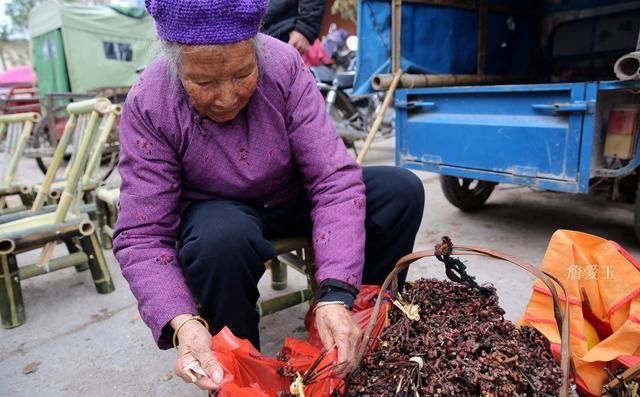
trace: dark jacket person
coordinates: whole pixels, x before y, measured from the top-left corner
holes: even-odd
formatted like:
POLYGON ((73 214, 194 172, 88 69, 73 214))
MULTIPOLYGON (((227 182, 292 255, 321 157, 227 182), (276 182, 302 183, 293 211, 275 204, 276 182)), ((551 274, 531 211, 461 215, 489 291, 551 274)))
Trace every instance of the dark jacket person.
POLYGON ((294 46, 302 56, 319 35, 322 19, 326 5, 326 0, 270 0, 268 8, 263 20, 263 32, 280 40, 288 43, 294 46))

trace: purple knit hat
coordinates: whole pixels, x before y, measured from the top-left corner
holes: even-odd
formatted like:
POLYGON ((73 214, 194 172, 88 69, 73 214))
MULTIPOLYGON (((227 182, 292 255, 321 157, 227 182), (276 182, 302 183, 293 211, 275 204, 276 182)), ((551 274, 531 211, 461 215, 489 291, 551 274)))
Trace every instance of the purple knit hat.
POLYGON ((164 40, 190 45, 227 44, 239 42, 254 37, 258 32, 261 19, 267 7, 268 0, 145 0, 146 7, 150 15, 154 18, 158 35, 164 40))

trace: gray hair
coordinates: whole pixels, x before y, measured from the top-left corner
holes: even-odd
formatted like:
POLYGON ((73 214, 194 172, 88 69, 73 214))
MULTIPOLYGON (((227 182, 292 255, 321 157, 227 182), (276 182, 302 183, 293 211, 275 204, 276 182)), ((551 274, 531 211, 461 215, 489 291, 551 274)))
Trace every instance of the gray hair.
MULTIPOLYGON (((199 45, 195 46, 182 44, 163 40, 159 40, 160 48, 160 54, 166 61, 169 73, 172 80, 179 81, 180 68, 181 58, 185 48, 190 48, 194 47, 207 48, 215 47, 218 45, 199 45)), ((258 36, 256 36, 248 40, 252 43, 254 49, 259 70, 261 70, 261 53, 258 36)))

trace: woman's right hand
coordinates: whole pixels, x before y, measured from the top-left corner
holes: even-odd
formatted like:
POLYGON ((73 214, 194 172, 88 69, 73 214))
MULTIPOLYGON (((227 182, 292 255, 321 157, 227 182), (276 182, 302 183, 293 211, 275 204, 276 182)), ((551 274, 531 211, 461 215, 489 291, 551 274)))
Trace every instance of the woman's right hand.
MULTIPOLYGON (((211 349, 211 336, 206 327, 201 322, 194 320, 186 322, 180 329, 178 335, 178 355, 175 368, 176 375, 188 383, 195 383, 195 385, 204 390, 214 390, 219 388, 224 376, 223 370, 216 358, 211 349), (196 361, 198 362, 206 375, 193 374, 198 379, 194 382, 192 377, 187 372, 187 367, 196 361)), ((171 326, 176 328, 187 319, 193 317, 190 313, 178 316, 171 320, 171 326)))

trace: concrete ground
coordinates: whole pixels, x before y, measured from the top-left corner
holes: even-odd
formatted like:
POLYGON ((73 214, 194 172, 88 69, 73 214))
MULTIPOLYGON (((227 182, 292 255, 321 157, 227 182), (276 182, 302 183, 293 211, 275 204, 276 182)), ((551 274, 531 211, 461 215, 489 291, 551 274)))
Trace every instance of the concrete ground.
MULTIPOLYGON (((111 252, 107 250, 106 255, 116 288, 114 294, 98 295, 95 291, 89 273, 76 273, 73 268, 23 281, 22 286, 28 320, 23 326, 9 330, 0 329, 0 396, 204 396, 194 386, 185 384, 173 375, 175 351, 161 351, 157 349, 146 326, 139 318, 135 302, 111 252)), ((511 253, 535 264, 540 262, 552 233, 560 227, 584 231, 617 241, 637 257, 640 251, 632 230, 632 210, 630 206, 608 202, 597 198, 533 191, 523 187, 499 186, 490 198, 485 210, 475 214, 464 214, 448 203, 441 192, 437 174, 418 173, 424 183, 427 199, 423 221, 416 243, 416 249, 432 248, 442 235, 452 236, 454 242, 484 246, 511 253)), ((482 282, 491 282, 496 285, 508 317, 514 320, 521 314, 526 304, 533 279, 522 271, 511 266, 481 259, 468 259, 470 271, 482 282)), ((306 311, 306 305, 299 306, 264 318, 261 324, 263 351, 271 355, 278 350, 285 336, 306 337, 302 321, 306 311)), ((393 141, 375 143, 368 157, 368 164, 391 164, 393 157, 393 141)), ((442 267, 433 261, 423 261, 412 267, 409 278, 445 276, 442 267)), ((21 172, 30 183, 42 178, 32 159, 21 163, 21 172)), ((261 290, 264 297, 275 294, 268 285, 268 274, 262 279, 261 290)), ((304 279, 290 271, 290 288, 302 286, 304 279)))

